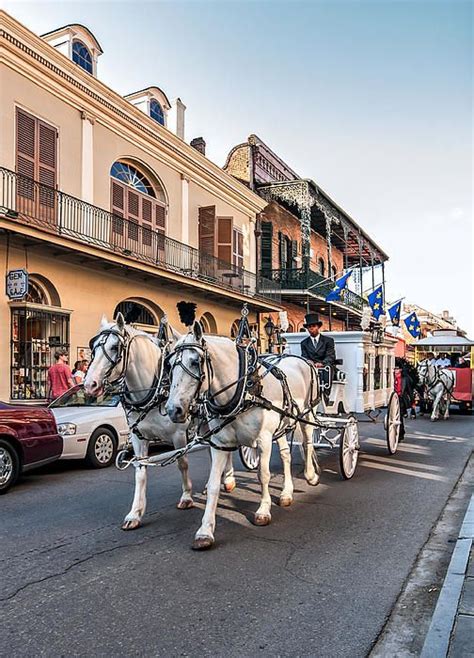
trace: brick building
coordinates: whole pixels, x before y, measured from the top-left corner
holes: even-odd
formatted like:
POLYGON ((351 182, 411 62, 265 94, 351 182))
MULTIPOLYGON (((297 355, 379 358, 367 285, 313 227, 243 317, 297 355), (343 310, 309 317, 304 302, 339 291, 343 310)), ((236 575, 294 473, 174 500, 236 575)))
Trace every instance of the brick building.
POLYGON ((266 277, 281 284, 283 305, 287 311, 291 330, 301 330, 305 312, 318 312, 327 330, 359 329, 365 293, 384 281, 384 262, 389 258, 357 223, 312 180, 302 178, 294 171, 256 135, 250 135, 246 143, 237 145, 230 151, 224 169, 267 201, 267 205, 260 214, 257 229, 257 269, 266 277), (344 292, 340 302, 326 303, 325 296, 333 286, 334 280, 349 269, 353 270, 348 289, 344 292))

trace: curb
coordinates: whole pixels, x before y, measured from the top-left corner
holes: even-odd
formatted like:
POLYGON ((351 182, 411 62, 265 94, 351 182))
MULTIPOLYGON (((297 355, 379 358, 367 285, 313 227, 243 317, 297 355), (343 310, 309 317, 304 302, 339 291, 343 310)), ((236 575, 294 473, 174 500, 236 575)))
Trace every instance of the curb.
POLYGON ((451 635, 454 625, 464 581, 471 548, 474 537, 474 494, 472 494, 450 562, 423 647, 420 658, 445 658, 448 652, 451 635))

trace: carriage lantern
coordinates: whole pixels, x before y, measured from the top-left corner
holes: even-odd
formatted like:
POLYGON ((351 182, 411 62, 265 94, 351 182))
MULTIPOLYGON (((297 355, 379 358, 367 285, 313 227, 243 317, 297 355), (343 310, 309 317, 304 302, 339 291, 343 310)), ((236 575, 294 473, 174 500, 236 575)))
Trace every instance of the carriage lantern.
POLYGON ((268 339, 268 347, 270 354, 272 351, 273 343, 272 339, 274 334, 276 330, 276 327, 272 320, 273 319, 269 316, 263 328, 268 339))
POLYGON ((371 339, 374 345, 380 345, 383 341, 384 334, 384 330, 382 324, 380 323, 375 323, 372 325, 371 334, 371 339))

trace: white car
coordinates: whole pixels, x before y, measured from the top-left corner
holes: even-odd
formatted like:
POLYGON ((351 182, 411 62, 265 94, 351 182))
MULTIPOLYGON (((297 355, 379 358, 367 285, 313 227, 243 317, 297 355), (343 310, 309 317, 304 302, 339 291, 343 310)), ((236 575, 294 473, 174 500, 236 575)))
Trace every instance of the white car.
POLYGON ((85 459, 91 467, 102 468, 109 466, 114 462, 117 451, 123 447, 127 440, 129 434, 129 430, 124 410, 117 395, 102 395, 97 398, 87 395, 82 386, 75 386, 51 403, 49 407, 55 417, 59 433, 63 439, 63 451, 60 459, 85 459))

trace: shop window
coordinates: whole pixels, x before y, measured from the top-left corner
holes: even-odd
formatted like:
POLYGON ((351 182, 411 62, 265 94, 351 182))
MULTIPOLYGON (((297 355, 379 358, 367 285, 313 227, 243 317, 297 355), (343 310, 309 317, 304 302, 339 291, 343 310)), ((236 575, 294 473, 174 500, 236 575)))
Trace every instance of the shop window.
POLYGON ((59 311, 32 308, 29 303, 22 303, 11 307, 11 399, 15 400, 26 399, 36 399, 41 400, 47 398, 47 370, 54 362, 54 352, 59 349, 69 350, 69 316, 59 311))

